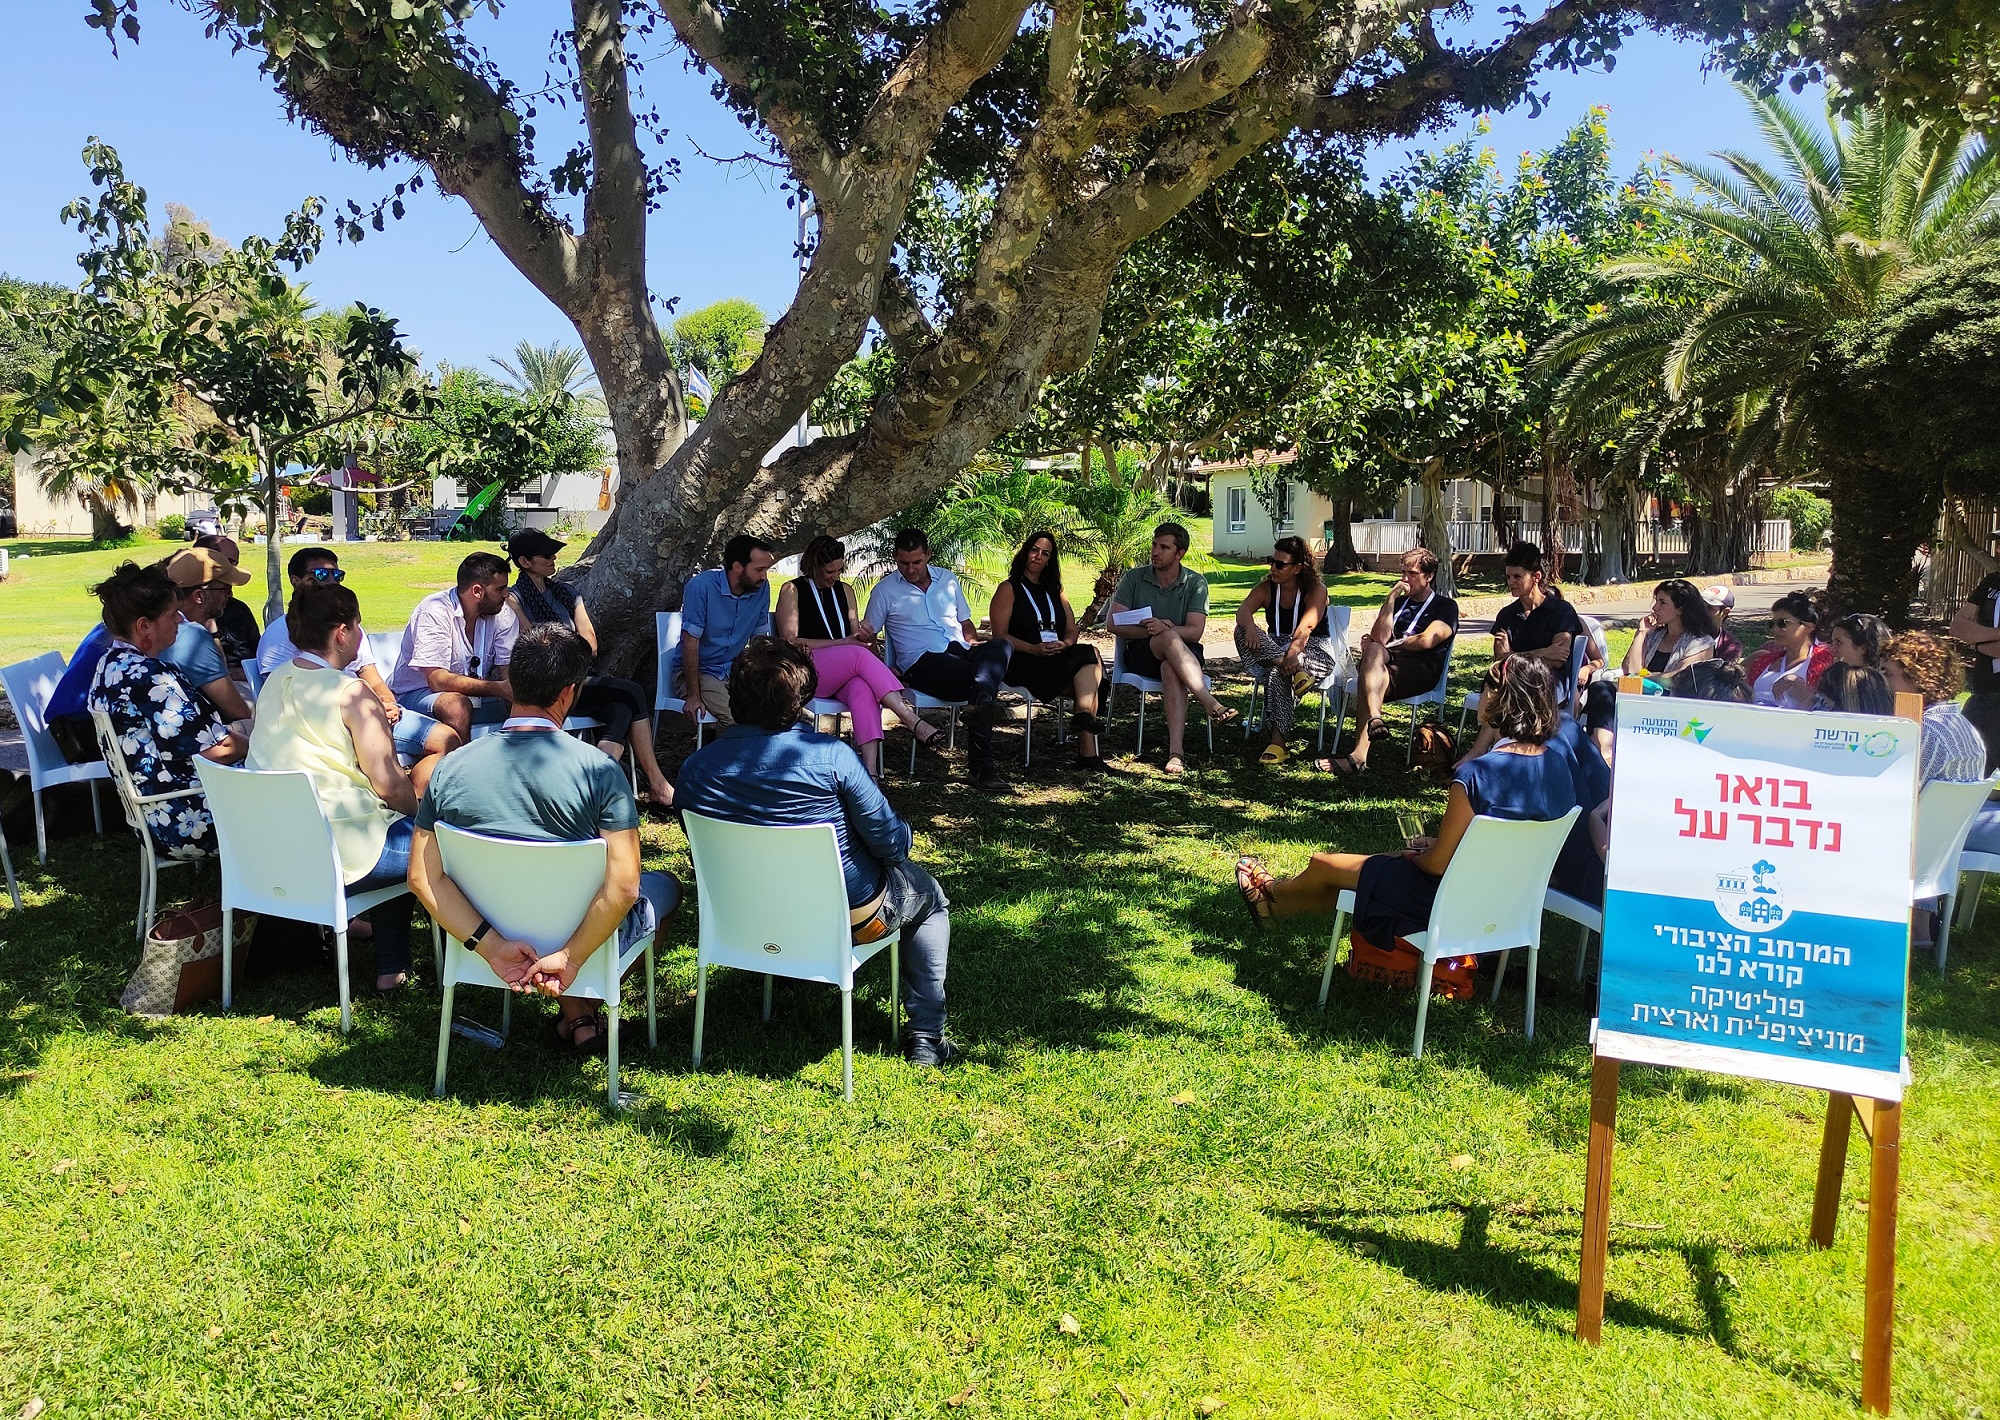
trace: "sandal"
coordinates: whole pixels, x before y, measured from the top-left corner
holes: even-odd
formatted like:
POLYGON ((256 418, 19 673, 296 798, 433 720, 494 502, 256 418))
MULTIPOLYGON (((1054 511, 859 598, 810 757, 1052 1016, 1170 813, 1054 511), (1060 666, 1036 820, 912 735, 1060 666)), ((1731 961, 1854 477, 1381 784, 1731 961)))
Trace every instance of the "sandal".
POLYGON ((1268 766, 1275 766, 1285 762, 1288 752, 1284 743, 1269 744, 1259 756, 1259 763, 1268 766))
POLYGON ((600 1056, 605 1054, 608 1037, 608 1019, 604 1011, 599 1010, 588 1015, 574 1018, 558 1017, 553 1027, 559 1042, 568 1046, 579 1056, 600 1056))
POLYGON ((1275 903, 1272 888, 1276 880, 1254 856, 1242 856, 1236 861, 1235 870, 1238 891, 1258 931, 1267 931, 1275 915, 1275 903))
POLYGON ((1383 720, 1376 717, 1369 722, 1367 732, 1372 744, 1376 740, 1388 741, 1390 735, 1389 728, 1383 720))
POLYGON ((1210 718, 1213 724, 1220 726, 1227 726, 1241 717, 1241 711, 1234 707, 1224 706, 1217 712, 1212 712, 1210 718))
POLYGON ((1302 697, 1318 687, 1320 681, 1311 672, 1303 670, 1294 673, 1292 677, 1292 685, 1295 698, 1302 697))
POLYGON ((1173 776, 1182 775, 1187 771, 1183 756, 1178 755, 1168 756, 1163 767, 1163 773, 1173 776))
POLYGON ((926 721, 919 721, 920 728, 927 731, 927 734, 919 734, 915 729, 911 732, 918 745, 928 750, 937 751, 938 742, 944 738, 944 732, 926 721))
POLYGON ((1345 779, 1357 777, 1367 771, 1369 762, 1365 760, 1356 760, 1350 752, 1330 758, 1315 760, 1315 767, 1321 771, 1345 779))
POLYGON ((410 972, 404 971, 379 975, 376 980, 375 991, 378 998, 387 999, 394 996, 407 987, 410 981, 410 972))

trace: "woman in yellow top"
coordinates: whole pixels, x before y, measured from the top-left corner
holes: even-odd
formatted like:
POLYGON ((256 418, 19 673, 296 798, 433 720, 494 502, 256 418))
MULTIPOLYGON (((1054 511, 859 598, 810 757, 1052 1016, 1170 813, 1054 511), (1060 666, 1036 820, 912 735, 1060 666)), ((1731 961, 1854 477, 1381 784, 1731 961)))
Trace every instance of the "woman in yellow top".
MULTIPOLYGON (((440 756, 428 756, 407 773, 400 768, 384 708, 363 682, 346 672, 361 646, 360 611, 355 593, 336 583, 313 583, 295 592, 287 612, 287 624, 297 655, 269 675, 261 692, 246 765, 253 770, 302 771, 310 778, 332 835, 343 878, 350 890, 363 890, 406 881, 416 802, 440 756)), ((408 982, 411 899, 405 894, 372 911, 377 991, 390 993, 408 982)))

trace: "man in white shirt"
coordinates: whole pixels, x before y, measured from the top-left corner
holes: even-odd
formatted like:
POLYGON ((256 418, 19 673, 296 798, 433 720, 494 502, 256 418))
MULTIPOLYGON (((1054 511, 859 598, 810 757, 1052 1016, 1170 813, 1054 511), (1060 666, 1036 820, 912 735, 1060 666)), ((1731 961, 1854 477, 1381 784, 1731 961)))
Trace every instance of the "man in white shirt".
MULTIPOLYGON (((358 643, 356 656, 343 669, 366 685, 385 710, 398 756, 413 761, 457 748, 464 742, 457 732, 427 715, 404 709, 381 675, 365 632, 358 643)), ((335 552, 325 547, 309 547, 294 552, 287 562, 287 576, 294 594, 308 587, 342 584, 345 576, 335 552)), ((255 660, 260 678, 265 678, 297 657, 298 650, 291 638, 288 614, 274 617, 258 639, 255 660)))
POLYGON ((1004 639, 982 640, 972 619, 970 608, 953 572, 931 566, 929 539, 922 529, 906 528, 897 534, 894 544, 897 572, 880 580, 873 589, 863 619, 867 626, 887 634, 893 654, 892 667, 907 686, 939 699, 969 702, 961 717, 967 725, 968 771, 971 782, 988 793, 1004 792, 1008 785, 995 772, 991 727, 996 715, 995 702, 1008 666, 1010 650, 1004 639))
POLYGON ((477 551, 460 562, 454 587, 426 596, 415 608, 403 634, 398 666, 389 685, 403 709, 432 716, 469 742, 473 723, 498 724, 506 718, 513 696, 506 673, 519 627, 517 619, 507 603, 509 565, 496 554, 477 551))

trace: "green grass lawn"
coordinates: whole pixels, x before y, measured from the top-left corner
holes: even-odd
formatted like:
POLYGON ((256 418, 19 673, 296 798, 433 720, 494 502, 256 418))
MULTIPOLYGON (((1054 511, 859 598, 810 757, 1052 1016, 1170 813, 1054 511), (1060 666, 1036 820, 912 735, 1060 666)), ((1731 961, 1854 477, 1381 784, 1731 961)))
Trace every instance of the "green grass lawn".
MULTIPOLYGON (((628 1034, 626 1082, 645 1102, 623 1117, 602 1108, 603 1063, 576 1064, 547 1040, 548 1011, 526 1007, 504 1051, 456 1043, 450 1099, 428 1096, 439 1003, 428 981, 389 1004, 362 997, 353 1036, 339 1036, 331 971, 251 984, 236 1010, 143 1025, 113 1004, 133 961, 134 846, 125 836, 61 838, 46 869, 16 847, 27 906, 0 914, 1 1415, 41 1398, 54 1416, 1199 1416, 1717 1416, 1851 1416, 1856 1408, 1867 1178, 1857 1141, 1837 1248, 1804 1246, 1823 1097, 1801 1090, 1628 1067, 1621 1118, 1606 1345, 1589 1351, 1571 1340, 1588 1100, 1588 997, 1570 984, 1574 930, 1552 922, 1536 1040, 1522 1039, 1519 965, 1501 1001, 1435 1005, 1425 1060, 1406 1057, 1414 1001, 1338 977, 1325 1014, 1314 1006, 1328 923, 1252 935, 1228 879, 1234 855, 1255 850, 1290 872, 1316 847, 1388 848, 1398 807, 1441 808, 1436 788, 1385 769, 1356 791, 1296 768, 1260 771, 1233 729, 1178 782, 1143 764, 1109 784, 1068 779, 1052 746, 1020 794, 978 798, 931 761, 890 790, 953 899, 952 1030, 972 1058, 944 1076, 916 1074, 886 1054, 885 961, 869 967, 857 1009, 857 1101, 840 1102, 837 993, 782 981, 766 1028, 755 978, 722 972, 711 997, 705 1070, 691 1074, 692 914, 667 931, 659 1051, 628 1034)), ((1907 1414, 1970 1417, 2000 1397, 2000 1111, 2000 905, 1956 942, 1949 979, 1915 968, 1903 1180, 1896 1395, 1907 1414)), ((689 872, 679 832, 647 826, 648 865, 689 872)), ((460 1009, 497 1020, 497 1001, 470 991, 460 1009)))

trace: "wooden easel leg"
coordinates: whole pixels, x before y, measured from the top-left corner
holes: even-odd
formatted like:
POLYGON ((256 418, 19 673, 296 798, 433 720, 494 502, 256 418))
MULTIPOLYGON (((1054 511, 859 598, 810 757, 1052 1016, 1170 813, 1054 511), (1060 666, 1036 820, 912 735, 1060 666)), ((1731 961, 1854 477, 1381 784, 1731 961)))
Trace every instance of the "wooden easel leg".
POLYGON ((1613 1146, 1618 1098, 1620 1062, 1616 1059, 1597 1055, 1593 1067, 1576 1336, 1578 1340, 1593 1345, 1600 1344, 1605 1301, 1613 1146))
POLYGON ((1885 1416, 1890 1410, 1900 1149, 1901 1103, 1877 1102, 1874 1107, 1871 1134, 1871 1178, 1862 1352, 1862 1399, 1864 1407, 1885 1416))
POLYGON ((1846 1155, 1853 1113, 1853 1098, 1841 1092, 1829 1092, 1828 1101, 1812 1214, 1810 1241, 1815 1248, 1828 1249, 1834 1245, 1846 1155))

